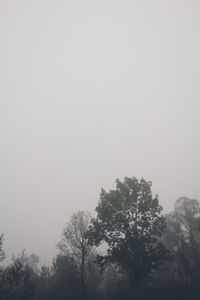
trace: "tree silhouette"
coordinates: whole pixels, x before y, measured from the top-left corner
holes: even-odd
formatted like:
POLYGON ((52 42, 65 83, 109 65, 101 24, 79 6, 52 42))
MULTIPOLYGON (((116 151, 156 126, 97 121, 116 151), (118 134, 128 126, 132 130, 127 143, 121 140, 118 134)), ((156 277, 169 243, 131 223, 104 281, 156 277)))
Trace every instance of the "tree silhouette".
POLYGON ((165 219, 161 214, 162 208, 159 204, 158 200, 158 196, 153 197, 151 190, 151 182, 148 182, 143 179, 139 180, 134 178, 125 178, 123 182, 116 180, 116 189, 108 192, 102 189, 100 196, 100 202, 96 208, 97 218, 92 220, 92 224, 88 232, 88 236, 92 245, 99 246, 102 242, 106 243, 108 247, 106 255, 99 256, 99 263, 104 268, 107 264, 114 263, 121 267, 127 273, 132 286, 138 286, 143 285, 147 281, 153 270, 157 269, 162 261, 168 258, 168 254, 164 247, 159 240, 165 229, 165 219))
POLYGON ((87 259, 91 251, 91 247, 88 242, 86 235, 91 219, 89 212, 79 211, 77 213, 73 214, 71 218, 69 223, 67 223, 63 231, 62 238, 58 245, 58 247, 63 255, 70 254, 76 262, 77 268, 80 276, 83 296, 85 299, 86 289, 86 267, 87 259))

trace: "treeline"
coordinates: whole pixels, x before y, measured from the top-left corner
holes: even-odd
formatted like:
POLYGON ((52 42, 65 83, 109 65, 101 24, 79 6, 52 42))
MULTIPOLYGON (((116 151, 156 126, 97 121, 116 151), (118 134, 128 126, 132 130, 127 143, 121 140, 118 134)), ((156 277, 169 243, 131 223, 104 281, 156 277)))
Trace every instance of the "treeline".
MULTIPOLYGON (((23 250, 9 265, 0 267, 0 300, 7 300, 68 300, 96 300, 167 299, 199 299, 200 295, 200 201, 183 197, 178 199, 172 212, 164 216, 157 196, 152 196, 151 183, 141 179, 134 178, 125 178, 123 182, 116 180, 116 188, 107 192, 102 189, 96 211, 96 217, 92 219, 89 212, 79 211, 71 216, 71 220, 63 227, 62 238, 58 244, 58 253, 49 266, 40 266, 38 255, 27 255, 23 250)), ((3 248, 4 236, 0 235, 0 262, 6 257, 3 248)))

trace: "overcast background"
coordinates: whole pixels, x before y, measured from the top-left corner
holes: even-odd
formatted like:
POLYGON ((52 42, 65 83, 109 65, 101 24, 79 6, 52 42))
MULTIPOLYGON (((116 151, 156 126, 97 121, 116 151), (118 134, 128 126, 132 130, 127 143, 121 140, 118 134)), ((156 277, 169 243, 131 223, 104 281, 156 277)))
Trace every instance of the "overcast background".
POLYGON ((200 194, 200 15, 200 1, 196 0, 78 0, 0 0, 0 209, 0 232, 5 232, 5 249, 8 257, 24 248, 41 256, 41 262, 49 262, 56 252, 56 245, 60 238, 62 229, 71 214, 80 209, 93 211, 98 202, 101 186, 108 190, 113 188, 116 177, 122 180, 126 176, 142 177, 153 182, 153 192, 159 194, 161 204, 169 211, 178 197, 185 196, 199 198, 200 194))

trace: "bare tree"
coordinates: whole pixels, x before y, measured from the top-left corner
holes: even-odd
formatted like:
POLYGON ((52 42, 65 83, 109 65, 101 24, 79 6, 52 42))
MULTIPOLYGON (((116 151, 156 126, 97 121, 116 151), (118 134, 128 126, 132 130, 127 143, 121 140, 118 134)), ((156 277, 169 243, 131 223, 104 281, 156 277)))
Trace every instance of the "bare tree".
POLYGON ((83 297, 85 297, 86 291, 86 266, 87 260, 91 251, 91 247, 88 242, 86 235, 86 233, 90 224, 91 218, 90 213, 82 211, 78 211, 77 213, 73 214, 69 222, 65 226, 62 234, 62 238, 58 245, 59 249, 63 255, 70 254, 75 260, 80 277, 82 290, 83 294, 83 297))

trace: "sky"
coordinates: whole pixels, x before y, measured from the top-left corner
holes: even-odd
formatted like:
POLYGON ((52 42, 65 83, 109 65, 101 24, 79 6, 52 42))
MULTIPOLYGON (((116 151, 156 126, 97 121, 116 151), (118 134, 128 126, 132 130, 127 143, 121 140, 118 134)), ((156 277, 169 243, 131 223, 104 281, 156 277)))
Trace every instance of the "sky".
POLYGON ((67 0, 0 0, 0 210, 0 231, 5 233, 4 248, 8 258, 25 248, 29 254, 33 252, 41 256, 41 263, 48 263, 56 253, 56 246, 60 239, 62 230, 71 215, 79 210, 88 210, 93 213, 99 201, 99 194, 102 187, 108 190, 115 187, 115 178, 134 177, 152 181, 152 192, 158 195, 165 212, 173 209, 174 202, 181 196, 200 198, 200 37, 200 2, 196 0, 67 0))

